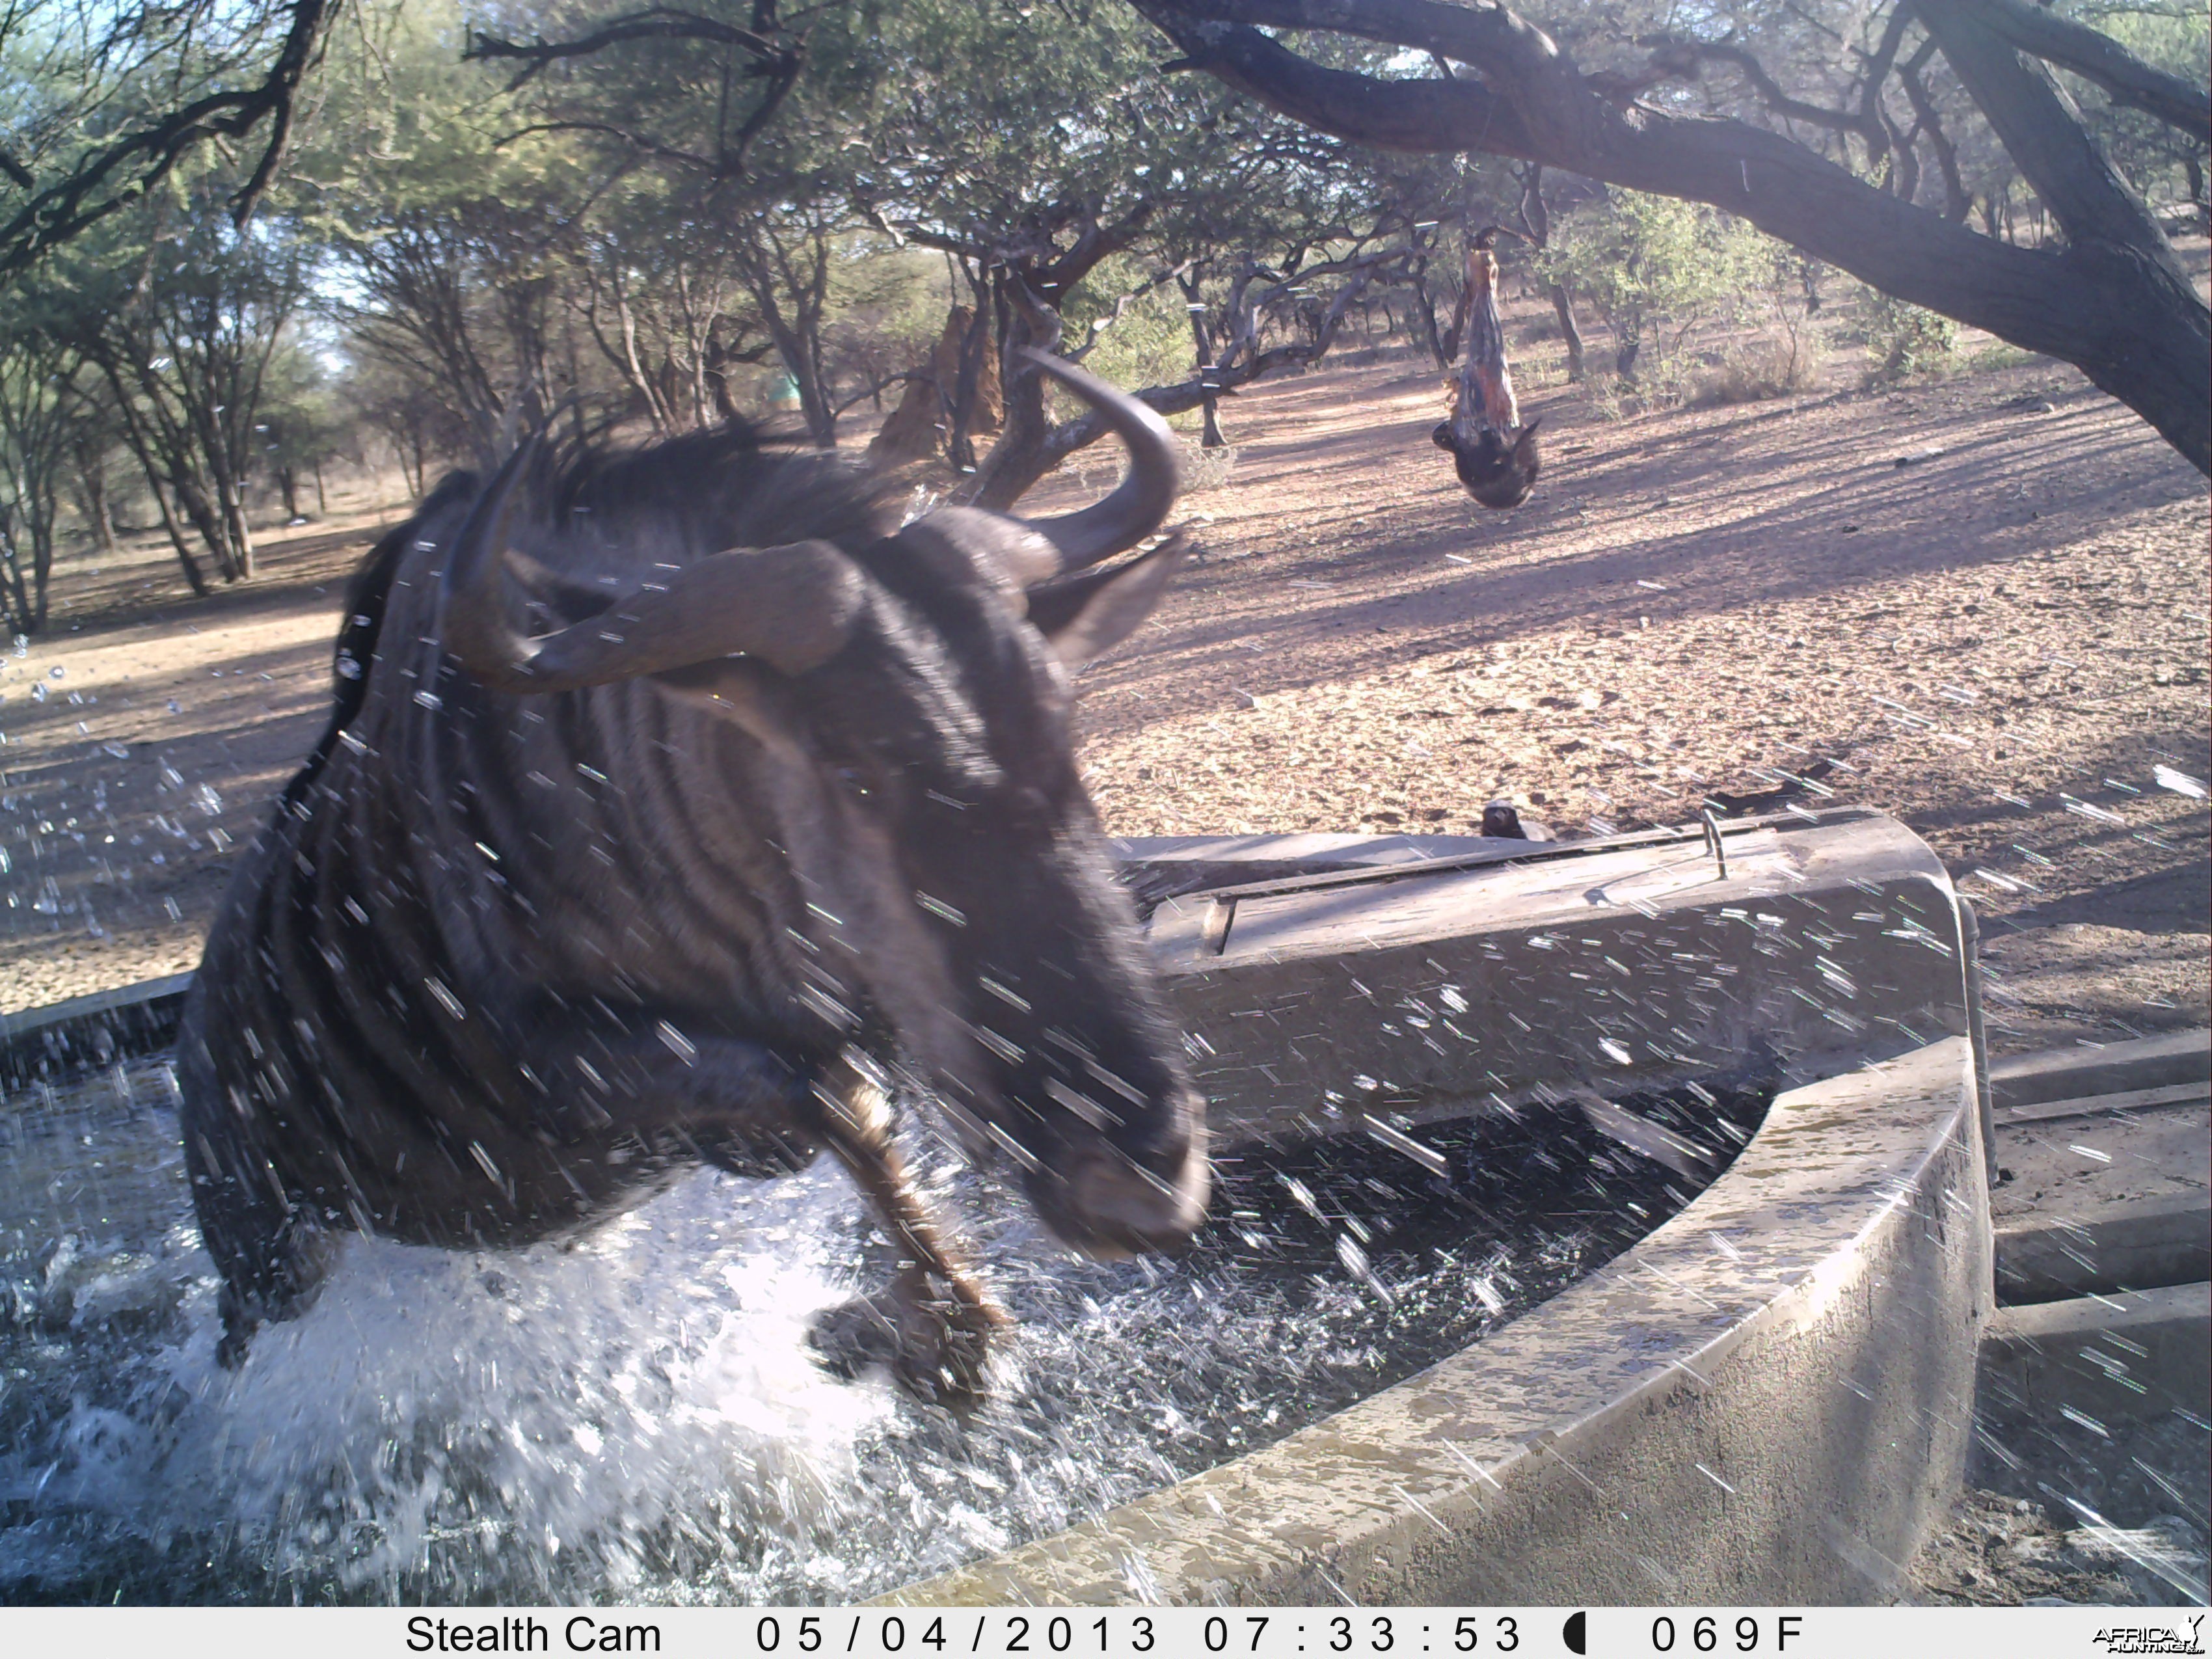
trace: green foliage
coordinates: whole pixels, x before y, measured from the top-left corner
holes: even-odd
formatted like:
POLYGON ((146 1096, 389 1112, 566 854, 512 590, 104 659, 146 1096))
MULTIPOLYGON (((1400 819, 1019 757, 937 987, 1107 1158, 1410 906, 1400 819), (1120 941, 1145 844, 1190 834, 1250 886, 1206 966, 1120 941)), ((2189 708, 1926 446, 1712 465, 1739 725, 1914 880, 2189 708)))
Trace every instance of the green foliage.
MULTIPOLYGON (((1152 287, 1121 307, 1119 318, 1110 321, 1119 296, 1140 288, 1154 272, 1155 264, 1134 255, 1119 255, 1097 265, 1063 308, 1067 345, 1078 346, 1087 337, 1094 320, 1106 325, 1084 362, 1085 368, 1111 383, 1132 388, 1179 382, 1190 379, 1197 359, 1185 300, 1172 282, 1152 287)), ((1072 410, 1081 406, 1055 392, 1055 402, 1072 410)))
POLYGON ((1873 290, 1867 290, 1866 325, 1871 379, 1892 382, 1942 368, 1953 357, 1957 347, 1957 325, 1952 319, 1873 290))
POLYGON ((1613 331, 1624 376, 1630 374, 1640 349, 1654 346, 1662 356, 1696 322, 1732 303, 1744 289, 1760 279, 1772 245, 1740 221, 1700 204, 1616 189, 1585 204, 1554 227, 1551 245, 1538 257, 1539 270, 1547 280, 1563 282, 1595 305, 1613 331))

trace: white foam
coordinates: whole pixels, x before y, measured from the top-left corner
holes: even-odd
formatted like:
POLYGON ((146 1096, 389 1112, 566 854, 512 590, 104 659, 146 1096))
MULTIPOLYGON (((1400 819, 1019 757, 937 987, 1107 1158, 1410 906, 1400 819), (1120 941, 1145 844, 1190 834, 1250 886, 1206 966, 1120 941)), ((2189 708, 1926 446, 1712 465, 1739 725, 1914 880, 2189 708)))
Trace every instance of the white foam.
POLYGON ((178 1391, 122 1410, 79 1401, 64 1431, 73 1505, 105 1511, 126 1527, 157 1512, 164 1529, 229 1534, 276 1570, 366 1589, 426 1565, 434 1547, 480 1554, 520 1591, 556 1588, 583 1553, 618 1585, 709 1515, 718 1533, 738 1519, 795 1542, 834 1523, 853 1482, 857 1441, 893 1408, 886 1382, 839 1382, 811 1362, 804 1341, 808 1317, 854 1293, 850 1271, 830 1265, 855 1202, 839 1175, 821 1170, 763 1188, 701 1173, 570 1249, 546 1245, 516 1253, 453 1253, 369 1239, 349 1239, 322 1297, 297 1322, 263 1328, 236 1374, 214 1366, 215 1314, 206 1257, 194 1251, 181 1338, 162 1350, 157 1379, 178 1391))

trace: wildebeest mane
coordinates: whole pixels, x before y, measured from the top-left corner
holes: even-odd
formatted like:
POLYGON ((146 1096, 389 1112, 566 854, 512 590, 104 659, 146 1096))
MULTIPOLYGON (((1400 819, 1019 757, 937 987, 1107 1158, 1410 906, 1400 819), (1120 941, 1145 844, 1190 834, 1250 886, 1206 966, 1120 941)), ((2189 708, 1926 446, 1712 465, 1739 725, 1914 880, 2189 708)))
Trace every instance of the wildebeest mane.
MULTIPOLYGON (((532 441, 487 477, 453 474, 373 550, 346 586, 328 729, 236 870, 187 1000, 178 1048, 183 1151, 202 1238, 221 1273, 219 1363, 238 1367, 257 1326, 305 1312, 353 1232, 450 1249, 520 1248, 598 1225, 699 1164, 763 1175, 827 1146, 848 1167, 902 1257, 886 1291, 822 1324, 824 1356, 841 1369, 884 1359, 910 1393, 942 1404, 980 1398, 999 1313, 898 1158, 879 1073, 910 1075, 973 1137, 1010 1150, 1038 1217, 1067 1243, 1105 1256, 1171 1248, 1201 1220, 1208 1182, 1203 1111, 1074 763, 1066 672, 1091 654, 1026 617, 1026 589, 1129 551, 1172 511, 1177 476, 1172 435, 1145 406, 1066 364, 1039 365, 1107 417, 1131 454, 1130 475, 1103 501, 1042 520, 956 507, 901 526, 890 483, 734 427, 612 453, 532 441)), ((1101 589, 1113 629, 1133 628, 1174 566, 1157 554, 1127 590, 1101 589)))
MULTIPOLYGON (((817 537, 856 553, 884 536, 884 504, 895 486, 832 458, 772 448, 749 422, 735 419, 718 428, 628 449, 593 446, 544 463, 529 494, 548 506, 542 517, 550 551, 579 541, 580 518, 632 542, 618 560, 610 560, 609 535, 593 536, 578 563, 616 571, 653 562, 648 553, 696 556, 738 546, 769 546, 817 537)), ((378 541, 349 578, 335 652, 331 718, 282 796, 289 808, 313 785, 367 696, 392 586, 426 525, 465 507, 480 484, 478 473, 459 469, 441 478, 409 519, 378 541)), ((591 586, 588 571, 539 567, 539 574, 556 585, 539 596, 564 621, 580 620, 605 608, 621 590, 591 586)))
POLYGON ((294 806, 318 779, 340 737, 359 712, 366 695, 392 584, 422 519, 469 498, 477 485, 477 474, 458 470, 441 479, 411 516, 378 541, 349 576, 344 595, 344 609, 333 656, 333 706, 331 718, 300 769, 289 782, 281 799, 286 809, 294 806))
POLYGON ((902 716, 913 726, 893 740, 902 755, 937 773, 934 781, 966 790, 987 785, 995 774, 970 696, 952 665, 959 648, 988 649, 975 618, 893 538, 896 519, 887 509, 900 484, 819 453, 770 447, 749 427, 733 424, 624 452, 585 453, 560 470, 544 492, 552 505, 544 549, 567 581, 538 597, 566 623, 597 614, 659 559, 675 562, 741 546, 766 547, 815 538, 831 541, 867 570, 905 610, 878 616, 878 625, 896 636, 856 641, 847 670, 825 670, 812 695, 833 702, 848 697, 872 701, 870 716, 850 723, 891 737, 883 722, 902 716), (878 694, 884 674, 901 680, 901 695, 885 700, 878 694), (958 643, 953 649, 933 636, 941 631, 958 643))
POLYGON ((896 486, 827 454, 771 448, 747 422, 734 422, 631 449, 586 449, 561 465, 538 497, 548 502, 549 551, 574 547, 580 561, 611 570, 650 563, 655 551, 698 557, 737 547, 769 547, 818 537, 853 553, 881 538, 895 526, 884 522, 884 500, 896 486))

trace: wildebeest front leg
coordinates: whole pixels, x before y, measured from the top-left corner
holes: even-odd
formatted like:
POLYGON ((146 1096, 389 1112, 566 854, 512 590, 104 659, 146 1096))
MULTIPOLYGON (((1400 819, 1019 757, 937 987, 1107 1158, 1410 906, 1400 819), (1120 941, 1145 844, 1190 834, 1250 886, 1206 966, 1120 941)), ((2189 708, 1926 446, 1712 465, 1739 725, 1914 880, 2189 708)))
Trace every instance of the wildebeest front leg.
POLYGON ((816 1085, 817 1132, 844 1163, 902 1254, 901 1271, 886 1291, 831 1310, 817 1318, 811 1340, 829 1366, 848 1376, 868 1363, 887 1363, 902 1387, 921 1400, 961 1410, 973 1406, 983 1398, 990 1338, 1008 1322, 946 1243, 907 1171, 892 1139, 888 1105, 878 1085, 842 1060, 816 1085))

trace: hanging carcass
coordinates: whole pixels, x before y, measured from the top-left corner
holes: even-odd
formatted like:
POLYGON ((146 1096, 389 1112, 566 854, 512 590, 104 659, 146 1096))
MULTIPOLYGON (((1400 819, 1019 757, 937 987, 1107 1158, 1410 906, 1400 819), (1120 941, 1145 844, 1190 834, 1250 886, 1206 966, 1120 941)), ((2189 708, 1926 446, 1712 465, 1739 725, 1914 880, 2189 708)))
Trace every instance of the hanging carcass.
POLYGON ((906 1263, 894 1286, 837 1326, 925 1396, 972 1397, 998 1313, 936 1231, 894 1152, 880 1080, 890 1070, 928 1089, 968 1143, 1012 1159, 1040 1217, 1066 1242, 1105 1256, 1176 1244, 1202 1219, 1207 1182, 1203 1110, 1071 753, 1068 669, 1127 635, 1151 610, 1182 556, 1172 542, 1115 567, 1090 569, 1153 533, 1177 491, 1174 441, 1152 413, 1075 369, 1044 362, 1121 434, 1132 464, 1120 487, 1091 507, 1042 522, 955 507, 896 528, 854 475, 824 459, 765 452, 743 432, 698 434, 555 477, 531 444, 486 484, 457 475, 374 551, 350 595, 332 725, 233 880, 190 998, 180 1050, 185 1144, 202 1231, 221 1271, 224 1363, 238 1364, 257 1325, 305 1309, 348 1231, 470 1249, 562 1237, 635 1204, 698 1162, 754 1175, 793 1169, 827 1145, 848 1164, 906 1263))
POLYGON ((1532 493, 1541 464, 1536 436, 1540 419, 1522 425, 1510 376, 1497 295, 1498 265, 1491 244, 1498 227, 1491 227, 1475 235, 1467 252, 1465 282, 1466 342, 1462 365, 1455 379, 1449 417, 1433 429, 1432 441, 1452 455, 1459 480, 1478 503, 1499 511, 1520 506, 1532 493))

